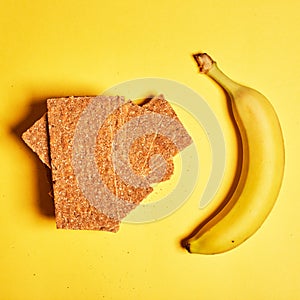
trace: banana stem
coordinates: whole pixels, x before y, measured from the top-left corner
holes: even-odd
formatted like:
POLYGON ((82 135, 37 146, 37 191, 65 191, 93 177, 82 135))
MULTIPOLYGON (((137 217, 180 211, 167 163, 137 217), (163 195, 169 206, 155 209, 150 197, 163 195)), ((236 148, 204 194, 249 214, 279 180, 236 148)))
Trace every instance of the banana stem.
POLYGON ((193 55, 194 58, 197 63, 200 73, 208 75, 211 78, 216 82, 222 86, 228 93, 232 95, 235 92, 240 88, 241 88, 241 85, 237 83, 232 80, 219 69, 216 63, 208 54, 204 53, 198 53, 193 55))

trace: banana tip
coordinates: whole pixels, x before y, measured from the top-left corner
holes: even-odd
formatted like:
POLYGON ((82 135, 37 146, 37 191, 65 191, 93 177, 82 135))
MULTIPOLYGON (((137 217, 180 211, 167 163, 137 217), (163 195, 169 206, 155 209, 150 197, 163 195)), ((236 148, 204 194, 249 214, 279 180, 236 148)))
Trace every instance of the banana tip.
POLYGON ((196 62, 199 69, 200 73, 206 73, 211 69, 214 62, 210 56, 208 54, 204 53, 196 53, 198 54, 193 54, 193 57, 196 62))
POLYGON ((190 245, 187 241, 187 243, 185 243, 184 248, 190 253, 191 253, 190 249, 190 245))

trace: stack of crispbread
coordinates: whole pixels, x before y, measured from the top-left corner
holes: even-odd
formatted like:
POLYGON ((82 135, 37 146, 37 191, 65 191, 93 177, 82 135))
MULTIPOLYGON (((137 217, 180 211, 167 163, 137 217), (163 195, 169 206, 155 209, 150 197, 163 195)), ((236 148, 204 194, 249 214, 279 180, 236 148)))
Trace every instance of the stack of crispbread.
MULTIPOLYGON (((52 178, 57 228, 72 229, 102 230, 114 232, 118 231, 121 218, 112 217, 107 211, 103 212, 99 207, 89 200, 80 187, 77 174, 74 169, 74 137, 80 118, 92 101, 110 101, 113 97, 104 96, 96 97, 77 97, 55 98, 47 100, 47 112, 21 136, 26 143, 52 171, 52 178)), ((121 104, 108 115, 101 125, 96 136, 94 158, 101 180, 111 193, 128 205, 123 217, 138 205, 153 189, 150 185, 145 187, 132 185, 116 172, 112 157, 114 137, 123 126, 135 118, 152 113, 168 116, 180 124, 180 128, 174 128, 174 135, 179 134, 182 146, 180 150, 169 138, 157 132, 151 132, 137 138, 131 145, 128 156, 129 162, 133 172, 138 175, 146 177, 150 172, 149 161, 153 155, 160 154, 166 162, 166 171, 160 181, 169 179, 173 173, 173 158, 177 153, 192 142, 191 138, 183 127, 170 104, 161 95, 153 98, 141 105, 119 98, 121 104)), ((82 176, 81 184, 92 187, 96 184, 95 179, 82 176)), ((80 134, 88 137, 91 124, 87 124, 80 134)), ((105 205, 114 211, 113 203, 105 205)), ((144 128, 147 133, 147 123, 143 123, 144 128)), ((100 201, 107 201, 104 196, 100 201)), ((94 115, 91 119, 95 119, 98 115, 94 115)), ((131 128, 133 131, 138 128, 131 128)))

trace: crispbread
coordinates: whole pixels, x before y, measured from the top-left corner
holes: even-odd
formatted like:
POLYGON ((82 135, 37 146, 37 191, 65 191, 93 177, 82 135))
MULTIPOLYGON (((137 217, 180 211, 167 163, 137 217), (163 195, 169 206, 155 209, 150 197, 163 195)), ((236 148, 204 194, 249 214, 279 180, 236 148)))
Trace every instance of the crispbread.
POLYGON ((47 126, 48 128, 47 119, 47 114, 44 114, 41 118, 34 123, 29 129, 22 134, 22 138, 29 147, 39 156, 40 160, 44 163, 50 168, 51 168, 50 159, 49 148, 48 144, 49 140, 48 135, 48 131, 47 126))
MULTIPOLYGON (((109 216, 98 209, 85 197, 85 193, 80 189, 72 163, 74 133, 81 115, 94 97, 69 97, 67 98, 56 98, 47 100, 48 113, 22 136, 26 142, 52 170, 54 196, 57 227, 69 229, 90 229, 116 232, 119 227, 120 219, 109 216), (30 133, 36 136, 30 138, 30 133)), ((158 96, 141 106, 127 101, 106 118, 97 135, 95 154, 95 160, 102 180, 111 192, 125 201, 132 204, 124 214, 124 216, 137 205, 153 190, 151 186, 143 187, 134 187, 116 173, 112 161, 112 143, 116 132, 132 119, 151 113, 162 114, 179 121, 175 112, 163 96, 158 96)), ((135 173, 141 176, 146 176, 150 173, 149 160, 155 153, 163 156, 166 162, 166 172, 160 181, 169 179, 173 172, 174 167, 172 158, 180 150, 168 138, 156 132, 147 134, 135 140, 130 147, 129 156, 132 169, 135 173)), ((191 138, 184 129, 182 136, 183 149, 191 143, 191 138)), ((88 182, 93 187, 93 180, 88 182)), ((85 134, 88 134, 88 127, 85 134)))

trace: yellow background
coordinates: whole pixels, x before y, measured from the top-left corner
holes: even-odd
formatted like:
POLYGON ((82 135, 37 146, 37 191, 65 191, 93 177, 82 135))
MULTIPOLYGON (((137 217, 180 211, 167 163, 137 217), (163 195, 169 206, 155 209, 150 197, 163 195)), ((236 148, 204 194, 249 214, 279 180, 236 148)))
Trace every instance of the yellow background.
POLYGON ((299 16, 300 4, 299 0, 191 1, 136 0, 86 1, 14 1, 2 0, 0 6, 0 210, 0 299, 186 299, 300 299, 300 236, 299 165, 300 61, 300 21, 299 16), (160 77, 176 80, 189 86, 205 98, 223 125, 227 142, 230 135, 224 115, 226 108, 222 92, 206 77, 199 75, 190 54, 198 51, 206 51, 217 60, 220 67, 231 77, 260 91, 270 99, 281 121, 286 147, 286 165, 283 185, 274 209, 260 230, 246 242, 231 252, 213 256, 191 255, 179 247, 179 240, 193 228, 201 214, 197 207, 199 199, 195 197, 170 217, 158 222, 143 225, 123 224, 117 234, 102 232, 56 230, 54 217, 46 216, 48 209, 40 200, 48 201, 45 169, 17 136, 33 106, 38 106, 48 97, 68 95, 95 95, 120 82, 141 77, 160 77))

